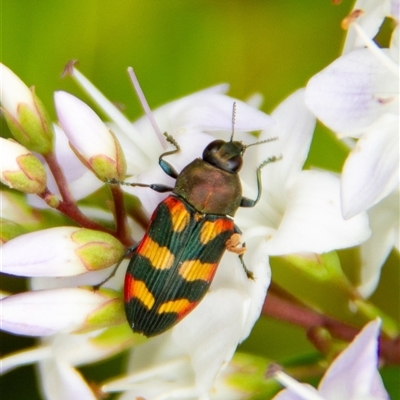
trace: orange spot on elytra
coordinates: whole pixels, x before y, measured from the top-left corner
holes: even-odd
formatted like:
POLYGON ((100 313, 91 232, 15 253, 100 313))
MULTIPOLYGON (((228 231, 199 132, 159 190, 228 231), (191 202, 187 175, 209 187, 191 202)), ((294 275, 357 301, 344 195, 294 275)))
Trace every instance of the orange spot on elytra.
POLYGON ((200 236, 200 240, 202 244, 206 244, 212 240, 221 233, 225 231, 233 230, 233 221, 226 219, 221 219, 214 221, 205 221, 201 229, 200 236))
POLYGON ((175 300, 164 302, 166 303, 161 304, 157 311, 157 313, 161 314, 164 313, 177 313, 179 319, 186 315, 188 313, 196 306, 197 302, 190 302, 189 300, 185 299, 178 299, 180 300, 175 300))
POLYGON ((179 269, 179 275, 187 281, 202 280, 209 282, 214 277, 215 271, 217 267, 217 263, 203 263, 198 260, 190 260, 182 263, 179 269))
POLYGON ((142 256, 148 258, 153 268, 160 269, 169 269, 173 265, 175 257, 169 250, 166 246, 161 246, 157 243, 151 239, 151 237, 147 235, 143 239, 136 253, 142 256))
POLYGON ((154 296, 152 294, 148 289, 146 285, 143 281, 137 280, 134 279, 131 274, 127 273, 125 277, 124 294, 124 301, 129 302, 133 298, 137 299, 145 306, 150 310, 153 306, 155 302, 154 296))

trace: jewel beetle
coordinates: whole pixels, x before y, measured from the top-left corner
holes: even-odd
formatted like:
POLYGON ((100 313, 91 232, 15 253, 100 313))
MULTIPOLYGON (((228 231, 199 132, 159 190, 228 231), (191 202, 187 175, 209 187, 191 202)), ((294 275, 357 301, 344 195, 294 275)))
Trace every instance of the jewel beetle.
POLYGON ((265 165, 278 159, 274 156, 267 159, 256 169, 258 194, 254 200, 242 196, 242 189, 238 172, 243 164, 243 154, 248 147, 276 139, 273 138, 248 145, 233 140, 234 132, 235 105, 234 103, 232 136, 229 141, 214 140, 204 149, 202 157, 194 160, 179 173, 163 157, 180 152, 180 148, 172 136, 164 134, 168 142, 174 146, 175 150, 165 152, 159 156, 159 164, 164 172, 176 180, 175 186, 171 187, 159 184, 146 184, 109 181, 113 184, 147 187, 158 192, 172 192, 157 207, 151 217, 148 229, 140 242, 128 250, 132 255, 126 272, 124 286, 124 302, 127 319, 133 331, 149 337, 157 335, 169 329, 187 315, 202 300, 211 284, 221 259, 226 249, 237 254, 248 278, 253 278, 252 274, 246 267, 243 261, 243 255, 246 249, 244 244, 240 246, 240 230, 235 224, 233 218, 239 207, 255 207, 262 193, 261 170, 265 165))

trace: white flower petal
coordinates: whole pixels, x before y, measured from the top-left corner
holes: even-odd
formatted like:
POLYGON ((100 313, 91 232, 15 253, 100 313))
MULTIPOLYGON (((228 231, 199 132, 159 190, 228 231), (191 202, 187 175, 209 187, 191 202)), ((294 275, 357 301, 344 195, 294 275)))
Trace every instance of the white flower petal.
POLYGON ((287 208, 276 234, 268 241, 269 255, 277 255, 301 252, 309 252, 322 253, 337 249, 354 246, 363 242, 370 236, 367 214, 360 214, 346 221, 342 218, 340 204, 339 179, 330 173, 319 171, 303 171, 289 190, 287 196, 287 208))
POLYGON ((21 276, 56 276, 54 277, 75 275, 87 272, 87 269, 75 251, 81 244, 74 242, 71 237, 72 234, 83 229, 76 227, 57 227, 25 234, 17 237, 6 243, 2 248, 3 273, 21 276))
MULTIPOLYGON (((384 64, 367 49, 359 49, 346 54, 335 61, 322 71, 311 78, 307 85, 305 97, 307 105, 320 120, 330 128, 341 135, 357 136, 361 130, 368 126, 386 112, 398 113, 398 78, 388 70, 384 64)), ((388 49, 381 49, 383 54, 388 55, 388 49)))
POLYGON ((79 366, 96 362, 111 356, 122 349, 124 344, 116 340, 112 343, 106 344, 96 344, 96 337, 104 331, 102 330, 96 330, 88 333, 68 334, 61 333, 42 339, 43 344, 49 347, 51 346, 52 356, 61 361, 61 360, 72 366, 79 366))
POLYGON ((32 292, 28 292, 14 295, 1 300, 1 311, 2 329, 17 334, 31 336, 48 336, 66 330, 71 331, 79 328, 86 319, 90 313, 94 311, 110 299, 98 292, 74 288, 67 288, 63 289, 47 290, 32 292))
POLYGON ((176 346, 184 349, 189 354, 196 378, 196 386, 199 391, 207 392, 212 385, 215 378, 218 373, 232 357, 240 338, 243 322, 243 315, 242 311, 245 299, 237 291, 229 289, 220 289, 216 291, 210 291, 195 310, 174 328, 172 334, 176 346))
POLYGON ((41 377, 40 382, 42 391, 46 399, 57 400, 69 400, 73 399, 86 400, 96 400, 97 398, 92 391, 79 372, 66 363, 54 360, 46 360, 39 363, 39 372, 41 377))
MULTIPOLYGON (((389 0, 357 0, 352 10, 362 10, 364 13, 357 18, 357 22, 363 29, 370 39, 373 39, 378 32, 380 27, 382 24, 385 17, 390 12, 389 8, 390 2, 389 0)), ((346 36, 346 40, 343 49, 343 53, 346 53, 356 48, 360 48, 364 47, 364 42, 358 35, 354 28, 351 25, 346 36)))
MULTIPOLYGON (((203 91, 169 103, 159 108, 154 111, 154 116, 161 130, 166 131, 174 136, 181 128, 190 129, 194 129, 205 132, 220 131, 226 131, 230 132, 232 129, 232 117, 233 103, 236 102, 235 132, 246 132, 260 130, 264 129, 273 124, 273 120, 269 116, 239 100, 220 94, 209 93, 203 91)), ((133 125, 144 128, 143 124, 147 124, 146 120, 141 119, 133 125)))
POLYGON ((376 204, 389 194, 399 183, 399 117, 394 115, 385 115, 367 132, 360 138, 348 157, 343 168, 341 186, 342 208, 344 217, 348 218, 353 216, 360 212, 365 210, 376 204))
POLYGON ((285 188, 291 184, 292 180, 302 168, 308 154, 315 126, 316 120, 312 113, 306 108, 304 98, 304 89, 300 89, 287 98, 275 109, 271 115, 276 124, 261 133, 260 140, 264 140, 268 138, 277 137, 277 140, 259 147, 257 155, 259 164, 272 155, 278 156, 282 155, 282 159, 265 167, 262 172, 264 191, 275 198, 280 204, 285 196, 285 188))
POLYGON ((361 278, 358 290, 362 296, 369 297, 375 290, 379 282, 381 269, 387 257, 392 249, 399 241, 399 234, 400 230, 399 223, 400 218, 399 211, 399 190, 393 193, 378 204, 369 211, 370 226, 372 231, 372 237, 361 245, 361 259, 362 263, 361 274, 361 278))
POLYGON ((275 396, 274 396, 273 400, 304 400, 304 398, 299 396, 296 394, 287 389, 284 389, 275 396))
POLYGON ((325 374, 319 386, 319 391, 321 395, 327 398, 336 398, 344 399, 373 398, 377 400, 383 400, 390 399, 383 385, 381 378, 377 369, 378 365, 378 339, 381 322, 377 319, 367 324, 351 343, 333 362, 325 374))

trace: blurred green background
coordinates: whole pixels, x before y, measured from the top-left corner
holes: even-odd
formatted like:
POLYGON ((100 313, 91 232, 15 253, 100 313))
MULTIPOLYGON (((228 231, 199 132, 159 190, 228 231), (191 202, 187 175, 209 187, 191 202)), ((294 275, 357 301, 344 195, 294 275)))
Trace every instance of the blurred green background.
MULTIPOLYGON (((57 0, 2 0, 1 61, 14 71, 28 86, 35 85, 38 94, 54 117, 52 98, 54 90, 63 89, 83 97, 80 90, 69 78, 61 79, 62 68, 71 59, 79 59, 79 68, 108 98, 125 106, 127 115, 133 119, 142 112, 127 77, 126 68, 133 65, 151 107, 215 84, 226 82, 231 84, 230 95, 243 99, 256 92, 262 93, 265 99, 262 109, 268 113, 288 95, 306 84, 309 78, 339 56, 345 33, 340 28, 340 22, 352 8, 354 2, 345 0, 339 5, 335 5, 329 0, 300 1, 296 0, 116 0, 112 2, 103 0, 57 0)), ((264 320, 256 326, 254 333, 242 349, 277 358, 313 353, 313 347, 307 343, 303 330, 276 321, 264 320)), ((346 154, 325 128, 318 126, 307 164, 339 171, 346 154)), ((38 399, 32 367, 24 367, 2 377, 1 399, 38 399)), ((33 340, 2 334, 2 354, 33 344, 33 340)), ((119 359, 103 363, 99 373, 87 368, 85 373, 95 380, 119 373, 119 359)), ((398 277, 398 269, 391 267, 384 272, 384 281, 388 284, 398 277)), ((398 370, 385 372, 387 384, 395 387, 398 370)), ((394 392, 393 398, 400 398, 400 392, 394 392)))

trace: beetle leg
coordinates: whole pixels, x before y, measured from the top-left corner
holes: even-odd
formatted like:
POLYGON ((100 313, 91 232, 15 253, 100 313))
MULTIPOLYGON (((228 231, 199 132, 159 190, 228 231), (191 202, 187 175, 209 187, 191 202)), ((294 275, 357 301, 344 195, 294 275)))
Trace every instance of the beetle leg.
POLYGON ((241 243, 240 237, 241 237, 239 233, 233 233, 232 235, 225 243, 226 250, 234 253, 238 255, 242 255, 246 252, 246 248, 244 244, 240 247, 237 246, 241 243))
POLYGON ((279 160, 282 159, 282 156, 272 156, 262 162, 259 166, 256 171, 257 177, 257 190, 258 188, 257 196, 255 200, 250 199, 246 197, 242 197, 240 205, 240 207, 253 207, 257 204, 261 197, 262 191, 261 173, 261 169, 268 164, 279 160))
POLYGON ((175 179, 177 178, 179 174, 171 164, 164 160, 163 161, 164 156, 171 155, 176 153, 180 151, 180 147, 173 137, 167 133, 165 131, 164 136, 165 136, 167 141, 172 144, 175 148, 175 150, 173 150, 166 152, 162 153, 159 158, 159 164, 165 173, 175 179))
POLYGON ((241 247, 237 246, 241 243, 240 229, 235 226, 235 231, 232 235, 225 243, 226 250, 234 253, 237 254, 244 270, 248 279, 252 279, 253 280, 255 279, 253 274, 246 266, 244 262, 243 256, 247 249, 244 242, 241 247))
POLYGON ((129 182, 119 181, 115 179, 111 179, 106 181, 107 183, 112 184, 116 184, 136 187, 134 186, 143 187, 147 187, 157 192, 163 193, 166 192, 173 191, 174 188, 163 184, 151 184, 133 183, 129 182))
POLYGON ((95 285, 93 285, 93 290, 95 291, 99 290, 101 286, 102 286, 113 277, 114 277, 116 272, 123 261, 126 257, 126 256, 135 251, 135 250, 139 244, 139 242, 128 249, 123 256, 119 260, 109 276, 99 283, 95 285))

